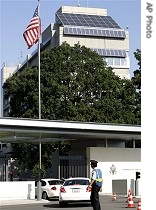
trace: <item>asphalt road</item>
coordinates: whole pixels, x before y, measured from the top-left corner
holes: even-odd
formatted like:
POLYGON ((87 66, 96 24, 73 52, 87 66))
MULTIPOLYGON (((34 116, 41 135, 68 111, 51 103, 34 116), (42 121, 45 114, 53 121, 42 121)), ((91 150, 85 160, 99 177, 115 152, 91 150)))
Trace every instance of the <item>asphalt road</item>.
MULTIPOLYGON (((47 203, 36 203, 38 202, 32 204, 28 204, 12 205, 8 205, 2 206, 1 205, 0 210, 41 210, 60 209, 64 210, 68 209, 73 210, 92 210, 92 206, 89 204, 76 203, 70 204, 66 207, 60 208, 57 200, 53 201, 51 201, 47 203)), ((113 201, 111 196, 101 196, 100 199, 101 206, 101 210, 126 210, 128 207, 127 198, 123 197, 116 197, 118 198, 114 201, 113 201)), ((133 198, 133 201, 135 208, 132 209, 137 209, 138 205, 138 200, 137 198, 133 198)))

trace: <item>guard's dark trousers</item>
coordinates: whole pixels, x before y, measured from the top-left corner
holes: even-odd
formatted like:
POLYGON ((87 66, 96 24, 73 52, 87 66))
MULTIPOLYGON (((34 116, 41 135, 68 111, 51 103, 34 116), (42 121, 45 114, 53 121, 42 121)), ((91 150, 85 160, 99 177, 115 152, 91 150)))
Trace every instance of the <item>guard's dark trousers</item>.
POLYGON ((98 186, 93 184, 92 186, 91 199, 91 203, 93 207, 93 210, 101 210, 100 202, 99 199, 99 195, 100 187, 98 187, 98 186))

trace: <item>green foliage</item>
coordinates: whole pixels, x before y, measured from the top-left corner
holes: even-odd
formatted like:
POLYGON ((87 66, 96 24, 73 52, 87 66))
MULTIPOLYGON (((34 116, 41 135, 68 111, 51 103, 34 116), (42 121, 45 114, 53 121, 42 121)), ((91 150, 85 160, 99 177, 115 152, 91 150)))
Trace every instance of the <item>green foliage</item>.
POLYGON ((4 97, 6 98, 10 97, 10 103, 11 109, 10 116, 12 117, 31 118, 38 118, 38 85, 37 87, 38 81, 38 72, 37 68, 31 67, 33 68, 27 68, 23 71, 18 74, 14 74, 13 76, 6 80, 3 87, 4 89, 4 97))
MULTIPOLYGON (((41 89, 41 119, 76 121, 87 122, 116 123, 123 124, 140 124, 140 106, 141 96, 137 89, 141 88, 141 84, 139 75, 141 75, 141 53, 138 49, 134 54, 138 61, 139 69, 134 72, 134 78, 130 80, 121 79, 113 73, 112 68, 108 66, 101 56, 89 49, 83 46, 77 44, 72 47, 68 43, 63 43, 62 45, 49 50, 46 50, 41 53, 41 81, 40 85, 41 89)), ((30 67, 6 80, 4 84, 4 90, 5 98, 10 97, 10 104, 11 108, 10 117, 34 118, 38 118, 38 109, 39 105, 38 100, 39 96, 38 91, 38 71, 37 67, 30 67)), ((14 145, 14 156, 18 158, 24 171, 26 168, 32 170, 38 161, 38 146, 30 144, 32 145, 14 145), (17 151, 23 151, 19 155, 17 151)), ((42 147, 42 158, 45 168, 51 165, 51 151, 55 148, 51 145, 42 147)))
MULTIPOLYGON (((131 81, 122 80, 114 74, 111 68, 107 66, 102 57, 98 55, 98 54, 83 46, 76 45, 73 47, 64 42, 61 46, 41 52, 41 119, 59 120, 82 121, 91 122, 114 123, 136 124, 138 122, 135 118, 134 109, 135 90, 131 81)), ((11 108, 10 117, 34 118, 38 118, 38 71, 36 67, 30 67, 8 79, 4 85, 5 93, 5 97, 11 96, 10 104, 11 108)))
POLYGON ((139 69, 135 70, 134 73, 134 77, 133 75, 132 80, 135 86, 138 91, 141 91, 141 50, 137 49, 135 53, 134 51, 134 55, 136 59, 138 62, 139 69))
POLYGON ((136 59, 138 62, 139 69, 136 69, 134 72, 134 76, 132 78, 132 82, 134 86, 136 91, 135 92, 135 107, 134 112, 135 116, 138 121, 137 124, 141 124, 141 50, 137 49, 135 53, 134 51, 134 55, 136 59))
POLYGON ((36 164, 33 169, 32 172, 33 178, 34 176, 37 181, 39 172, 41 173, 41 178, 44 178, 46 174, 46 171, 44 166, 42 165, 41 164, 41 168, 40 170, 39 164, 36 164))
MULTIPOLYGON (((18 166, 20 166, 20 171, 21 169, 24 173, 25 172, 29 170, 33 170, 34 166, 39 163, 39 145, 37 144, 19 143, 18 144, 14 143, 13 145, 12 143, 13 152, 12 157, 18 159, 18 166)), ((50 144, 42 144, 42 152, 41 156, 42 160, 43 163, 45 168, 47 168, 51 167, 52 163, 52 151, 54 151, 54 146, 56 145, 50 144)))

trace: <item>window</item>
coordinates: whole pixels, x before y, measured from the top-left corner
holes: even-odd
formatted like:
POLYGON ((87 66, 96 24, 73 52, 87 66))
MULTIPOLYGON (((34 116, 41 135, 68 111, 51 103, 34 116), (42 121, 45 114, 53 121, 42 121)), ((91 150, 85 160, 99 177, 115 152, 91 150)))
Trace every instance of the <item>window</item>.
POLYGON ((73 180, 69 180, 64 183, 64 186, 75 185, 89 185, 89 180, 82 180, 77 179, 73 180))
POLYGON ((49 185, 62 185, 63 183, 63 181, 59 180, 51 180, 53 181, 48 181, 49 185))
POLYGON ((120 58, 114 58, 114 65, 116 66, 120 66, 120 58))
POLYGON ((109 57, 105 59, 107 60, 106 61, 108 65, 113 65, 113 58, 109 57))
POLYGON ((127 66, 127 60, 124 58, 120 58, 121 64, 121 66, 127 66))
POLYGON ((113 57, 106 57, 104 60, 106 61, 108 65, 113 66, 125 66, 126 68, 127 64, 127 60, 125 58, 113 57))
POLYGON ((41 181, 41 186, 46 186, 46 182, 42 180, 41 181))

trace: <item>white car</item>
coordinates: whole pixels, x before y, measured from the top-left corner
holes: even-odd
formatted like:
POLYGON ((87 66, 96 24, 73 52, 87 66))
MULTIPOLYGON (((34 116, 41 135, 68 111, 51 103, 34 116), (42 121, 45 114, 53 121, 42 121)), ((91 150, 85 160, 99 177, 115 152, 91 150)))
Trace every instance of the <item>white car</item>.
POLYGON ((62 207, 71 202, 92 202, 90 201, 91 191, 91 187, 88 187, 89 183, 90 183, 90 179, 89 178, 81 177, 74 177, 76 178, 72 178, 66 179, 62 186, 61 186, 59 194, 59 206, 62 207))
MULTIPOLYGON (((41 179, 41 185, 42 199, 57 198, 59 198, 59 193, 61 185, 62 187, 63 182, 62 180, 53 178, 44 178, 46 179, 41 179)), ((37 183, 35 183, 35 194, 37 197, 37 183)))

